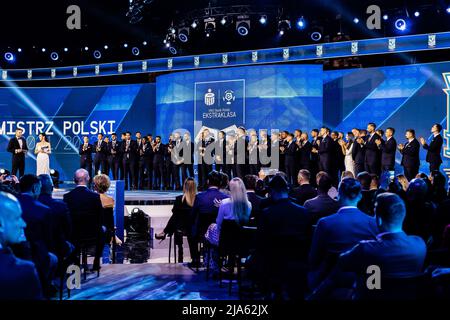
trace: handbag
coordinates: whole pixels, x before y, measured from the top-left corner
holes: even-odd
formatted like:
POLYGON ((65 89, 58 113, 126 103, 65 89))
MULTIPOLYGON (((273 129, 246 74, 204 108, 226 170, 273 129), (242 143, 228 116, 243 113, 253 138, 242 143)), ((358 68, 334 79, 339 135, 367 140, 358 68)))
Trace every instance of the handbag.
POLYGON ((215 246, 218 246, 219 244, 219 237, 220 235, 218 227, 216 223, 211 223, 213 224, 210 224, 205 234, 205 239, 209 241, 208 242, 215 246))

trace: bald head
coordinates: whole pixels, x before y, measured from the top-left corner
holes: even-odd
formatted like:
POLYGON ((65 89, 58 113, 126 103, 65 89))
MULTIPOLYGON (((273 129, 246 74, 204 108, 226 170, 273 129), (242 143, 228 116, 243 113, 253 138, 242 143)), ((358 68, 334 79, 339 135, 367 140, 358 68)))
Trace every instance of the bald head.
POLYGON ((17 199, 12 195, 4 192, 0 192, 0 243, 4 246, 11 244, 15 244, 20 242, 24 240, 24 229, 26 225, 22 218, 22 211, 19 203, 17 199))
POLYGON ((74 182, 78 185, 88 185, 90 178, 88 171, 84 169, 79 169, 75 172, 74 177, 74 182))

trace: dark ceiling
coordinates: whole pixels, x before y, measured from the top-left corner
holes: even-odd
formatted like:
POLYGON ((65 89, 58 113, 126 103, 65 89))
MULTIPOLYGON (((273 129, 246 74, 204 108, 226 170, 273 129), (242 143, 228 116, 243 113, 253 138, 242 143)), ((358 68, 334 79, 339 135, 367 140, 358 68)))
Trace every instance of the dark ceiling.
POLYGON ((191 40, 185 44, 177 43, 178 55, 241 50, 311 43, 310 35, 313 25, 322 28, 324 36, 323 41, 332 40, 336 35, 340 31, 354 39, 391 35, 394 31, 392 25, 394 17, 409 15, 413 25, 407 33, 436 32, 450 30, 450 15, 445 12, 448 2, 443 0, 413 1, 395 0, 383 1, 367 0, 349 1, 340 0, 254 1, 203 1, 155 0, 146 6, 142 21, 137 24, 131 24, 126 16, 129 6, 129 0, 48 0, 40 1, 2 1, 0 12, 0 52, 1 68, 20 68, 69 65, 127 60, 171 56, 162 42, 172 21, 176 24, 197 9, 220 6, 250 5, 263 11, 283 8, 283 16, 294 23, 302 15, 308 23, 304 31, 293 30, 281 38, 277 36, 277 17, 268 16, 267 26, 262 26, 252 18, 249 36, 244 37, 237 35, 234 24, 227 27, 218 27, 215 35, 209 39, 205 38, 203 30, 191 33, 191 40), (383 21, 383 28, 375 33, 364 26, 367 5, 378 4, 390 17, 388 21, 383 21), (66 10, 68 6, 73 4, 80 5, 82 26, 81 30, 69 31, 66 26, 67 15, 66 10), (6 51, 16 52, 16 63, 8 65, 2 57, 6 51), (97 49, 102 50, 102 60, 95 60, 92 56, 92 52, 97 49), (50 60, 49 56, 52 51, 58 52, 60 57, 57 62, 50 60), (133 56, 130 49, 135 46, 140 49, 140 57, 133 56), (413 17, 414 10, 420 10, 421 14, 418 18, 413 17), (353 22, 354 17, 359 17, 361 21, 358 25, 353 22), (66 54, 62 49, 66 47, 70 50, 66 54), (108 45, 108 50, 104 50, 104 45, 108 45), (89 51, 84 51, 83 47, 88 47, 89 51), (127 48, 122 47, 124 43, 128 44, 127 48), (18 47, 22 49, 21 53, 17 52, 18 47), (149 45, 143 46, 145 40, 149 45), (42 48, 46 48, 46 52, 42 52, 42 48))

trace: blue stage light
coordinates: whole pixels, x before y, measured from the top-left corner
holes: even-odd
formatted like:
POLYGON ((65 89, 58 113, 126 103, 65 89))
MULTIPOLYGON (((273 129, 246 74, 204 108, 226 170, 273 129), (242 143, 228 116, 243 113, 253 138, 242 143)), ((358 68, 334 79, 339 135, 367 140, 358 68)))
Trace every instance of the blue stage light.
POLYGON ((11 63, 15 61, 15 57, 13 53, 9 52, 6 52, 4 55, 4 57, 6 61, 11 63))
POLYGON ((407 23, 406 23, 405 19, 400 19, 402 18, 395 20, 395 24, 394 24, 396 29, 400 31, 405 31, 407 27, 407 23))

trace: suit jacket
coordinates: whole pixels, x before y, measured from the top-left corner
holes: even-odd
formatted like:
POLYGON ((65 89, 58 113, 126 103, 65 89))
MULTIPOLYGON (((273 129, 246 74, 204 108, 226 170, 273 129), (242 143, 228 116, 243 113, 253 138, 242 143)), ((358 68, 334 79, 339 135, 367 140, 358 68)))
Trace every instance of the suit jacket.
POLYGON ((333 214, 337 212, 340 207, 339 203, 331 198, 328 194, 318 194, 317 196, 311 199, 305 201, 304 205, 308 212, 311 217, 311 220, 313 224, 317 222, 320 218, 333 214))
POLYGON ((325 260, 329 253, 336 253, 345 252, 357 244, 360 240, 373 240, 379 232, 374 218, 369 216, 355 207, 342 207, 337 213, 323 218, 319 220, 313 236, 312 244, 309 258, 312 269, 318 268, 325 260))
POLYGON ((424 144, 423 147, 427 150, 426 161, 431 164, 442 164, 441 151, 443 143, 443 139, 441 135, 440 134, 435 137, 433 137, 432 141, 428 144, 424 144))
MULTIPOLYGON (((8 143, 7 150, 8 152, 12 153, 13 160, 14 159, 22 159, 25 157, 25 153, 20 153, 16 154, 15 151, 16 149, 20 149, 20 145, 18 140, 15 136, 14 138, 11 138, 8 143)), ((20 139, 22 142, 22 149, 24 150, 28 150, 28 148, 25 137, 24 139, 22 136, 20 139)))
POLYGON ((303 184, 298 187, 295 188, 290 192, 290 196, 295 203, 300 205, 303 206, 305 202, 306 201, 310 199, 315 198, 317 195, 317 191, 314 187, 309 184, 303 184))
POLYGON ((81 144, 79 149, 79 153, 83 162, 92 162, 92 155, 94 148, 92 144, 88 144, 86 150, 83 151, 83 145, 85 144, 81 144))
POLYGON ((420 151, 420 145, 418 141, 414 138, 411 142, 409 142, 404 145, 404 149, 401 151, 402 155, 401 165, 408 168, 416 168, 420 167, 420 159, 419 155, 420 151))
POLYGON ((9 248, 1 248, 0 251, 0 300, 41 300, 43 299, 41 286, 35 266, 32 262, 20 259, 15 256, 9 248))
POLYGON ((367 267, 371 265, 378 265, 382 271, 382 276, 390 278, 397 277, 412 277, 421 274, 423 267, 426 254, 426 246, 423 240, 417 236, 410 236, 403 232, 396 233, 384 233, 380 234, 373 240, 365 240, 361 241, 350 250, 341 254, 338 264, 343 271, 351 271, 363 276, 367 277, 367 267))
POLYGON ((103 140, 102 139, 100 146, 100 151, 97 151, 97 147, 99 143, 99 141, 96 141, 93 146, 93 150, 92 151, 96 153, 95 156, 96 159, 106 159, 108 152, 108 144, 103 140))
POLYGON ((229 197, 220 191, 216 188, 208 188, 207 190, 198 194, 195 199, 192 211, 192 235, 195 237, 201 237, 205 234, 207 229, 210 224, 216 221, 218 210, 214 203, 214 199, 221 200, 229 197))
POLYGON ((122 159, 126 161, 134 161, 136 157, 137 148, 137 144, 135 140, 130 140, 129 146, 127 150, 126 144, 127 145, 126 141, 122 141, 121 144, 121 149, 122 159))
POLYGON ((395 165, 395 159, 397 147, 397 143, 393 136, 390 139, 380 144, 379 148, 381 151, 381 164, 383 167, 387 166, 393 168, 395 165))
POLYGON ((365 150, 365 163, 370 164, 368 165, 374 166, 378 164, 380 160, 380 151, 376 143, 374 142, 378 139, 382 139, 381 138, 377 133, 374 133, 371 138, 367 135, 365 143, 363 147, 365 150))
POLYGON ((76 244, 83 239, 96 237, 101 232, 101 228, 103 209, 99 194, 93 192, 86 187, 82 186, 78 186, 74 189, 64 195, 64 201, 67 205, 70 211, 73 226, 73 230, 71 240, 74 244, 76 244))

